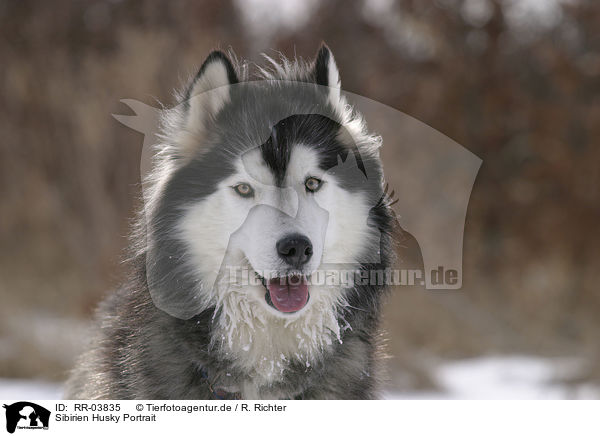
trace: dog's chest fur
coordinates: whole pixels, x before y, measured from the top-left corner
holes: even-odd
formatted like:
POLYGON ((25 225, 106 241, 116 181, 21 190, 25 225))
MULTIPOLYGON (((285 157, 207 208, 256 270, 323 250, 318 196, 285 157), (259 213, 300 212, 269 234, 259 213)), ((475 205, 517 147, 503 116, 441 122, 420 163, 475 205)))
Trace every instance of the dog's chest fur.
POLYGON ((93 341, 101 346, 81 358, 86 364, 80 364, 70 380, 66 393, 69 398, 104 399, 116 398, 125 399, 143 398, 214 399, 211 388, 237 392, 245 399, 368 399, 377 397, 379 378, 379 337, 376 314, 358 313, 355 319, 345 320, 356 327, 340 331, 340 340, 334 340, 307 364, 305 358, 286 358, 272 364, 268 361, 249 370, 246 362, 220 345, 211 341, 212 312, 203 313, 189 320, 173 318, 155 307, 147 290, 138 280, 133 280, 129 285, 106 300, 100 308, 102 323, 93 341), (202 372, 208 375, 208 380, 202 376, 202 372))

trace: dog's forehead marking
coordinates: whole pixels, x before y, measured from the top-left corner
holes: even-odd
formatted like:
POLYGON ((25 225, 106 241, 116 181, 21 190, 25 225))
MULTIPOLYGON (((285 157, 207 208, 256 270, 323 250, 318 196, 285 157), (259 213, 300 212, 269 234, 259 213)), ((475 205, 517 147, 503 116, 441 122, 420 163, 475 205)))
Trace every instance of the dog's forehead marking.
POLYGON ((273 185, 277 184, 286 187, 291 187, 301 182, 308 176, 323 177, 323 170, 320 168, 318 152, 312 148, 304 144, 295 144, 291 149, 289 156, 289 160, 283 174, 276 174, 265 160, 262 151, 258 148, 253 149, 243 154, 238 167, 238 173, 245 174, 251 178, 250 182, 255 181, 263 185, 273 185), (283 181, 278 180, 283 176, 283 181))

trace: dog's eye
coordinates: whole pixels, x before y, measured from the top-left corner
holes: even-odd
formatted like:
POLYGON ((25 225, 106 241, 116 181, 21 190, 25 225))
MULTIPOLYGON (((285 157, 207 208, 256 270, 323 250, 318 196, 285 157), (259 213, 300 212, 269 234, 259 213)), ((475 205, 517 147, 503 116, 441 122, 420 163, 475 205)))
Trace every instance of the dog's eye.
POLYGON ((310 177, 306 179, 305 184, 306 190, 309 192, 314 192, 318 191, 321 187, 322 185, 322 181, 314 177, 310 177))
POLYGON ((245 183, 241 183, 232 187, 238 195, 239 195, 246 198, 253 197, 254 195, 254 191, 252 187, 249 184, 245 183))

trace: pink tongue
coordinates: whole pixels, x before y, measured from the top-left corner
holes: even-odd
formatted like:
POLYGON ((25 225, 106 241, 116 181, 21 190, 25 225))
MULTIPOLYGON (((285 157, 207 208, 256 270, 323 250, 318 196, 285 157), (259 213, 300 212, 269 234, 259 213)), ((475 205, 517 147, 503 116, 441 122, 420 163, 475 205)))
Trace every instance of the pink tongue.
POLYGON ((306 305, 308 298, 308 286, 304 277, 297 277, 278 278, 270 279, 267 286, 273 305, 281 312, 294 312, 300 310, 306 305))

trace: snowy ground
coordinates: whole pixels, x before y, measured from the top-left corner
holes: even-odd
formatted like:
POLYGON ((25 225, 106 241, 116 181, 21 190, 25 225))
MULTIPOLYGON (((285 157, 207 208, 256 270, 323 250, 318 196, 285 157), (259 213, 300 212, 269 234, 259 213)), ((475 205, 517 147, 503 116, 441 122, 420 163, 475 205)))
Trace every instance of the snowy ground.
POLYGON ((600 399, 600 385, 584 384, 569 384, 564 381, 577 377, 582 369, 581 362, 575 359, 561 358, 552 359, 527 356, 494 356, 448 362, 439 365, 433 372, 435 380, 442 390, 438 392, 388 392, 386 399, 485 399, 508 400, 552 399, 600 399))
POLYGON ((47 400, 60 399, 62 395, 62 387, 60 384, 44 382, 45 381, 13 379, 0 379, 0 399, 21 400, 30 400, 43 399, 47 400))
MULTIPOLYGON (((600 386, 588 384, 568 385, 561 381, 577 374, 580 368, 577 361, 570 359, 551 359, 523 356, 496 356, 449 362, 439 365, 433 373, 439 385, 443 390, 439 392, 387 392, 386 398, 393 399, 600 399, 600 386)), ((62 385, 31 380, 0 379, 0 399, 22 400, 49 399, 60 399, 62 391, 62 385)))

